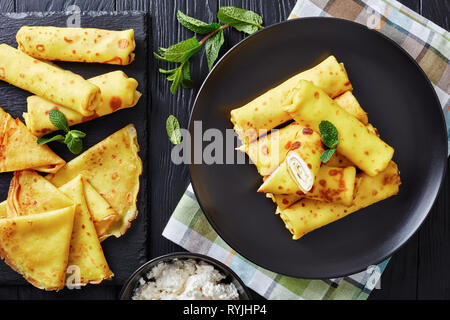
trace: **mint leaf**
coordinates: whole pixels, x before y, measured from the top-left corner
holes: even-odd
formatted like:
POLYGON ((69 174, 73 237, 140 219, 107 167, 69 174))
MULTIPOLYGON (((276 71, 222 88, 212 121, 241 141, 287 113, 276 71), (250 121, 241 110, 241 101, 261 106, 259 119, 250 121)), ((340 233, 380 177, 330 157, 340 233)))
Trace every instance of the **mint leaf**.
POLYGON ((172 115, 171 115, 167 118, 166 123, 166 130, 170 141, 175 145, 179 144, 181 141, 181 135, 180 126, 178 121, 176 117, 172 115))
POLYGON ((220 22, 231 26, 237 30, 244 32, 248 34, 251 34, 263 28, 262 25, 263 21, 261 16, 251 11, 231 6, 221 7, 220 6, 217 16, 220 22))
POLYGON ((336 148, 339 142, 338 139, 338 132, 336 128, 331 122, 325 120, 320 122, 319 126, 319 130, 321 134, 321 138, 323 143, 329 148, 336 148))
POLYGON ((54 141, 58 141, 67 145, 68 149, 75 154, 79 154, 83 148, 82 139, 87 135, 83 132, 78 130, 70 130, 68 125, 67 120, 63 113, 56 109, 52 109, 49 113, 49 118, 53 125, 59 129, 66 132, 65 136, 61 135, 57 135, 53 137, 49 138, 43 137, 37 139, 37 144, 42 145, 54 141))
POLYGON ((191 62, 187 61, 182 65, 182 76, 181 83, 184 88, 191 88, 194 86, 194 82, 191 80, 190 69, 190 63, 191 62))
POLYGON ((335 152, 337 150, 333 148, 331 149, 326 150, 321 154, 320 158, 323 163, 325 163, 329 161, 335 152))
POLYGON ((69 131, 69 128, 67 120, 64 114, 58 110, 56 109, 51 109, 49 112, 49 119, 52 124, 60 130, 67 132, 69 131))
POLYGON ((209 70, 211 70, 213 66, 219 55, 220 49, 224 42, 224 33, 222 29, 215 34, 206 41, 206 46, 205 46, 207 62, 208 62, 208 66, 209 70))
POLYGON ((176 93, 176 92, 181 84, 185 88, 191 88, 195 85, 191 79, 190 72, 190 62, 186 61, 176 68, 175 69, 167 70, 159 69, 160 72, 168 75, 167 80, 172 82, 170 90, 172 94, 176 93))
POLYGON ((71 130, 69 133, 75 137, 78 138, 83 138, 87 135, 83 132, 78 130, 71 130))
POLYGON ((182 78, 182 72, 183 64, 178 67, 178 68, 170 70, 170 72, 165 73, 168 74, 167 79, 168 81, 172 82, 172 84, 170 88, 171 93, 173 94, 177 91, 180 84, 181 84, 182 78))
POLYGON ((63 142, 65 138, 64 137, 63 135, 57 135, 49 138, 43 137, 42 137, 37 140, 37 142, 39 145, 43 145, 48 143, 51 142, 56 141, 63 142))
POLYGON ((188 39, 171 46, 168 48, 159 48, 158 50, 159 54, 154 53, 155 57, 162 60, 170 62, 174 62, 183 63, 195 54, 201 50, 202 44, 198 41, 196 37, 193 37, 188 39))
POLYGON ((177 12, 177 19, 181 25, 194 32, 200 34, 206 34, 210 33, 214 31, 220 27, 220 23, 214 23, 208 24, 204 22, 188 16, 179 10, 177 12))
POLYGON ((79 154, 82 150, 83 147, 81 138, 78 137, 71 132, 73 131, 70 131, 66 136, 64 142, 67 146, 69 150, 70 151, 74 154, 79 154))

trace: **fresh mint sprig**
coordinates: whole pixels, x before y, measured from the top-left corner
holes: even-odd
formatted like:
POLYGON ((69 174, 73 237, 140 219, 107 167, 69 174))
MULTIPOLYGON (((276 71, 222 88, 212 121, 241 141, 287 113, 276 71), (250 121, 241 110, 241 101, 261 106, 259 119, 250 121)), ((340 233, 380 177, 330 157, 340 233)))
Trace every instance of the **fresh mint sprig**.
POLYGON ((53 141, 57 141, 67 145, 68 149, 74 154, 78 154, 82 151, 83 147, 82 139, 87 135, 81 131, 77 130, 70 130, 67 120, 64 114, 60 111, 56 109, 49 110, 49 119, 52 124, 57 128, 67 134, 63 135, 59 134, 52 137, 42 137, 37 140, 38 145, 43 145, 53 141))
POLYGON ((330 122, 325 120, 320 122, 319 126, 319 130, 321 134, 321 138, 324 145, 329 148, 322 153, 320 157, 321 161, 324 163, 328 162, 336 151, 336 149, 339 143, 338 136, 338 132, 335 126, 330 122))
POLYGON ((250 34, 262 29, 263 20, 259 15, 251 11, 230 6, 218 8, 217 18, 222 24, 215 22, 211 23, 207 23, 189 16, 180 11, 177 12, 177 19, 181 25, 197 34, 205 35, 205 37, 199 41, 195 36, 166 48, 158 48, 154 55, 157 59, 172 63, 180 63, 176 68, 167 70, 159 68, 159 72, 167 75, 167 80, 172 82, 170 90, 173 95, 181 85, 185 88, 192 88, 194 84, 191 79, 189 59, 200 51, 205 44, 205 52, 209 70, 211 70, 215 62, 219 56, 220 50, 225 41, 224 36, 224 28, 232 27, 239 31, 250 34))

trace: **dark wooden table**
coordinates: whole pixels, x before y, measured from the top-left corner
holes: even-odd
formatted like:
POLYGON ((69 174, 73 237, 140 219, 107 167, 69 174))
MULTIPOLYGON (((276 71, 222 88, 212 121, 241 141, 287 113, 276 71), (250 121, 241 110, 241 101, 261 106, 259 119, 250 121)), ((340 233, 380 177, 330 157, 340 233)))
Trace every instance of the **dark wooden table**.
MULTIPOLYGON (((161 234, 172 212, 188 184, 188 168, 182 165, 178 166, 171 163, 170 156, 171 146, 168 142, 165 130, 165 119, 172 113, 179 119, 182 127, 187 127, 191 108, 200 85, 209 71, 203 54, 193 58, 192 76, 196 86, 191 90, 181 90, 175 95, 170 94, 168 82, 157 72, 157 66, 152 56, 149 56, 149 70, 151 86, 151 131, 150 135, 151 159, 151 187, 148 248, 149 258, 183 249, 162 237, 161 234)), ((376 290, 371 294, 370 299, 450 299, 450 238, 449 177, 447 169, 447 175, 439 196, 426 222, 410 241, 393 256, 382 277, 381 288, 376 290)), ((181 27, 176 20, 175 14, 178 9, 190 15, 206 21, 215 21, 218 6, 232 5, 253 10, 262 15, 266 26, 286 19, 297 0, 116 0, 32 0, 0 0, 0 12, 55 11, 64 11, 69 5, 76 4, 84 11, 104 11, 141 10, 149 12, 151 24, 149 49, 153 51, 159 46, 165 47, 192 36, 191 32, 181 27)), ((58 294, 43 292, 30 286, 2 286, 0 290, 0 299, 116 299, 120 288, 111 286, 89 286, 81 290, 64 290, 58 294)), ((399 0, 404 4, 449 31, 450 2, 443 0, 399 0)), ((226 31, 226 38, 222 54, 243 38, 242 33, 226 31)), ((260 298, 256 293, 254 298, 260 298)))

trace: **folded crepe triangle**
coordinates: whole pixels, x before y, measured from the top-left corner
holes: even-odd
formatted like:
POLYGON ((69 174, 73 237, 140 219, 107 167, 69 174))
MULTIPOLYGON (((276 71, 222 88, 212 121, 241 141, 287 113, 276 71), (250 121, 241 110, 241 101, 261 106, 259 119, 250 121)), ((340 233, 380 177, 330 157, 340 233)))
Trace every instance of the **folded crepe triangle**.
POLYGON ((37 145, 37 139, 26 127, 19 119, 14 119, 6 112, 0 108, 0 172, 17 171, 17 170, 32 169, 43 172, 50 173, 56 173, 66 162, 54 153, 47 145, 37 145))
POLYGON ((113 223, 120 220, 120 216, 117 213, 112 207, 98 192, 85 178, 83 183, 87 206, 92 216, 95 228, 100 241, 102 241, 108 237, 108 231, 113 223))
POLYGON ((139 177, 142 172, 142 162, 138 155, 139 147, 137 140, 137 135, 134 126, 130 124, 87 150, 77 157, 69 162, 55 174, 50 174, 45 177, 57 187, 62 186, 80 174, 82 174, 91 185, 111 206, 120 217, 117 221, 113 223, 103 235, 102 239, 112 235, 118 237, 125 233, 137 215, 137 210, 136 201, 139 188, 139 177))
POLYGON ((0 219, 0 257, 13 269, 23 275, 26 280, 38 288, 48 290, 59 290, 63 288, 65 284, 65 279, 69 253, 69 249, 74 217, 75 206, 73 205, 62 209, 29 215, 0 219))
POLYGON ((93 283, 97 284, 101 282, 105 279, 111 279, 113 275, 106 260, 93 222, 85 199, 84 186, 84 178, 80 175, 59 188, 60 190, 68 196, 72 198, 76 205, 73 230, 70 247, 68 267, 75 267, 79 271, 75 277, 71 277, 72 282, 71 285, 85 285, 89 283, 93 283))
POLYGON ((7 217, 13 217, 45 212, 59 209, 73 205, 73 201, 41 175, 34 171, 30 170, 26 170, 22 171, 16 171, 11 181, 7 200, 6 213, 7 217))

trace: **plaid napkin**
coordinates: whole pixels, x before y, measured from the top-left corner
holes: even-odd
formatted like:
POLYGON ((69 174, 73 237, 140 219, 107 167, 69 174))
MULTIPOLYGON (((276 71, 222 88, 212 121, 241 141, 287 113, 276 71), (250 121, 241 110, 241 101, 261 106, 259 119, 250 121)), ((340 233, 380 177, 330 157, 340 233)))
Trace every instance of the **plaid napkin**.
MULTIPOLYGON (((367 299, 371 291, 376 287, 389 259, 360 273, 338 279, 316 280, 299 279, 277 274, 257 266, 238 254, 221 239, 209 224, 199 206, 191 186, 189 186, 176 208, 163 232, 163 236, 189 251, 205 254, 225 263, 237 273, 246 285, 267 299, 367 299)), ((449 65, 450 53, 450 33, 393 0, 299 0, 288 18, 315 16, 333 16, 355 21, 366 25, 383 33, 396 41, 415 58, 431 80, 446 114, 447 130, 450 134, 450 113, 449 109, 450 95, 450 69, 449 65)))

